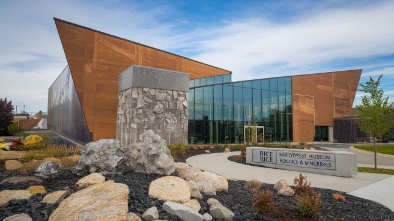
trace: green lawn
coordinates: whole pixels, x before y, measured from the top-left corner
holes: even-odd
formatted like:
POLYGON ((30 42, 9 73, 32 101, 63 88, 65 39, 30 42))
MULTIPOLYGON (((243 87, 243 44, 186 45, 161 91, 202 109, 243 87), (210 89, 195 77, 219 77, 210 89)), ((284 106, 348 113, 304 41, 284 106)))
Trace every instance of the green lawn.
MULTIPOLYGON (((381 144, 375 146, 377 146, 377 152, 380 153, 394 155, 394 145, 379 145, 381 144)), ((371 145, 366 145, 354 146, 354 147, 359 149, 373 152, 373 144, 371 145)))
POLYGON ((373 169, 375 168, 362 167, 358 167, 358 172, 376 173, 383 174, 394 175, 394 170, 391 169, 387 169, 377 168, 377 170, 373 169))

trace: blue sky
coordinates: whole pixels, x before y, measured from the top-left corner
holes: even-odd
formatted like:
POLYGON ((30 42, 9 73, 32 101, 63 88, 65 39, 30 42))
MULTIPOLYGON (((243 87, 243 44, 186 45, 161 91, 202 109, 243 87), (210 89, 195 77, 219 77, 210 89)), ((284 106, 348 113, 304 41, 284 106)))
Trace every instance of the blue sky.
MULTIPOLYGON (((47 90, 67 64, 57 31, 53 19, 55 17, 94 29, 229 70, 233 72, 233 81, 280 76, 285 76, 345 70, 356 69, 364 69, 360 83, 383 74, 381 85, 390 101, 394 100, 394 1, 335 0, 319 1, 262 1, 229 0, 225 1, 203 0, 196 1, 180 0, 161 0, 143 1, 121 0, 94 0, 90 1, 68 0, 61 1, 51 0, 2 0, 0 6, 0 97, 12 100, 14 105, 25 105, 25 112, 47 111, 47 90)), ((357 93, 355 104, 360 102, 361 93, 357 93)), ((18 106, 18 112, 23 107, 18 106)))

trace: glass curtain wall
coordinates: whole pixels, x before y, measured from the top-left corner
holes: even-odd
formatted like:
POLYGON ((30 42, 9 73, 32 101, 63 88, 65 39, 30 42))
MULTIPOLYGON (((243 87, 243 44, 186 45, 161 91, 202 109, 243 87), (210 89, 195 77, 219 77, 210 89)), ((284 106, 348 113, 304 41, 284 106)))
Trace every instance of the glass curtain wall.
POLYGON ((189 94, 190 100, 189 105, 189 142, 197 144, 230 143, 242 143, 244 139, 243 129, 247 125, 265 126, 265 140, 276 141, 292 141, 292 124, 291 77, 284 77, 282 78, 262 79, 248 81, 227 83, 216 83, 215 79, 206 79, 208 85, 191 87, 189 94))

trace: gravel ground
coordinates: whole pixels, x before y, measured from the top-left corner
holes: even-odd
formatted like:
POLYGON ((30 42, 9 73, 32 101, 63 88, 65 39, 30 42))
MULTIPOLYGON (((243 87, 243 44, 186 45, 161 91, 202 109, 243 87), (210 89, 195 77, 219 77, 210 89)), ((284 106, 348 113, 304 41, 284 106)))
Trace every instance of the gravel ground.
MULTIPOLYGON (((394 213, 387 208, 377 203, 349 195, 345 193, 326 189, 313 188, 315 192, 320 193, 323 204, 320 217, 314 219, 307 217, 301 215, 296 208, 296 201, 294 197, 286 197, 274 195, 274 199, 276 203, 275 209, 271 213, 265 214, 256 214, 251 209, 253 191, 245 187, 245 181, 233 181, 229 180, 229 192, 219 192, 215 198, 235 213, 234 220, 343 220, 394 220, 394 213), (333 199, 332 193, 340 193, 346 197, 346 201, 340 202, 333 199)), ((160 215, 160 219, 173 220, 178 220, 178 219, 162 210, 163 201, 148 197, 148 188, 150 182, 162 176, 159 175, 149 175, 131 172, 120 175, 107 175, 106 179, 113 179, 117 182, 126 184, 130 187, 129 204, 129 211, 133 212, 140 215, 147 209, 153 206, 157 207, 160 215)), ((58 205, 49 205, 40 202, 44 195, 37 195, 27 200, 14 200, 4 206, 0 207, 0 221, 11 215, 19 213, 26 213, 35 220, 46 220, 58 205)), ((44 180, 43 183, 26 183, 12 184, 8 183, 0 184, 0 190, 8 190, 25 189, 32 185, 43 185, 48 192, 67 189, 71 193, 77 191, 75 184, 80 178, 69 171, 71 170, 63 170, 57 179, 49 180, 44 180)), ((16 172, 4 171, 4 162, 0 162, 0 179, 15 176, 27 176, 16 172)), ((206 202, 211 196, 204 195, 203 199, 199 201, 202 207, 200 214, 209 213, 209 207, 206 202)), ((180 162, 184 162, 190 156, 205 152, 201 150, 190 150, 187 155, 176 159, 180 162)), ((272 189, 273 185, 263 184, 261 189, 272 189)), ((212 149, 211 152, 217 152, 218 150, 212 149)))

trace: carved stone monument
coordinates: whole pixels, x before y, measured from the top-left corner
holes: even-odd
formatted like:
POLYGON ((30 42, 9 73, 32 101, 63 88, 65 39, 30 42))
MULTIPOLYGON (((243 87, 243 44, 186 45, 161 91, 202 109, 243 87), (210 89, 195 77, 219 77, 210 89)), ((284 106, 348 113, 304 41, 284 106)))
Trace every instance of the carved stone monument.
POLYGON ((120 141, 122 146, 125 147, 137 141, 139 135, 150 129, 162 138, 166 140, 167 144, 171 144, 178 143, 187 144, 188 126, 188 108, 189 74, 173 71, 133 65, 122 72, 119 76, 118 96, 119 100, 117 119, 117 131, 116 138, 120 141))

